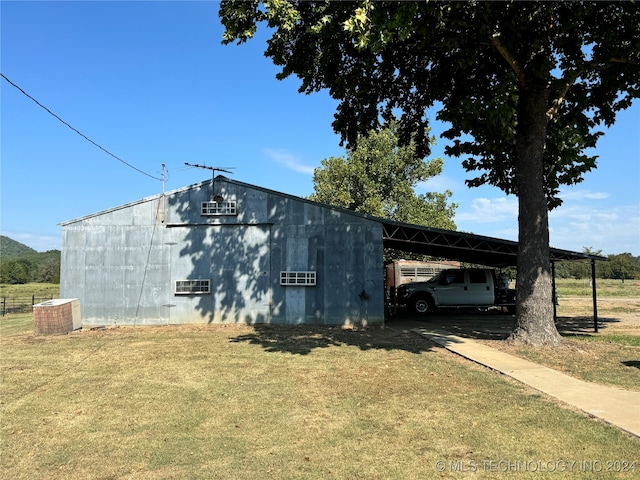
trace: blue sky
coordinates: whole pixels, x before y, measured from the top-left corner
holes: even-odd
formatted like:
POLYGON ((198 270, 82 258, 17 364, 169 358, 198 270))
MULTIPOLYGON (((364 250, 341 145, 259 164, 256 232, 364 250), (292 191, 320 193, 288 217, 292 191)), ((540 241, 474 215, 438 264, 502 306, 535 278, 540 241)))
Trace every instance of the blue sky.
MULTIPOLYGON (((275 80, 278 69, 264 56, 265 32, 243 46, 221 45, 222 27, 217 16, 218 2, 1 2, 1 73, 78 130, 126 162, 158 178, 163 162, 168 170, 166 191, 211 178, 209 171, 185 167, 184 162, 234 168, 233 179, 303 197, 313 192, 312 173, 323 158, 345 155, 331 124, 337 103, 324 92, 306 96, 298 93, 298 79, 275 80)), ((61 248, 61 230, 58 223, 162 192, 162 183, 122 164, 69 129, 2 79, 1 87, 1 162, 0 231, 5 235, 41 251, 61 248)), ((640 256, 640 102, 636 101, 633 107, 619 114, 617 123, 601 138, 595 153, 599 156, 598 169, 586 175, 583 183, 563 190, 564 205, 550 213, 551 246, 579 251, 588 246, 605 254, 628 252, 640 256)), ((443 174, 418 187, 417 192, 451 190, 458 207, 455 220, 460 230, 512 240, 517 240, 517 200, 492 187, 468 189, 459 159, 446 158, 443 174)), ((442 156, 446 140, 439 140, 431 156, 442 156)), ((432 133, 438 135, 444 127, 434 122, 432 133)))

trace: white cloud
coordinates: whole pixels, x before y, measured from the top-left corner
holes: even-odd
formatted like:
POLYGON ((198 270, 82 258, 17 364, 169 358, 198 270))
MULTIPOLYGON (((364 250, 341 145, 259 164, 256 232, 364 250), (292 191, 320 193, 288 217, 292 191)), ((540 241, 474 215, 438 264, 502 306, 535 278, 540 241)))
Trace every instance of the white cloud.
POLYGON ((465 210, 465 205, 461 203, 455 216, 455 221, 476 224, 496 223, 500 222, 517 220, 518 212, 518 200, 514 197, 501 197, 497 198, 477 198, 472 200, 469 208, 465 210))
POLYGON ((617 206, 604 209, 577 205, 568 205, 550 213, 550 236, 551 244, 555 247, 581 251, 583 247, 591 247, 595 250, 601 250, 605 254, 613 254, 629 252, 635 255, 640 255, 640 206, 617 206))
POLYGON ((313 174, 315 167, 302 164, 298 159, 288 152, 284 150, 263 149, 264 152, 274 161, 293 171, 309 175, 313 174))
POLYGON ((441 174, 419 183, 416 186, 416 190, 420 192, 436 192, 440 193, 449 190, 453 192, 457 192, 469 188, 454 178, 446 175, 441 174))
POLYGON ((573 200, 577 201, 586 200, 603 200, 609 198, 611 194, 604 192, 595 192, 587 190, 570 190, 565 191, 560 191, 560 197, 565 201, 569 201, 573 200))

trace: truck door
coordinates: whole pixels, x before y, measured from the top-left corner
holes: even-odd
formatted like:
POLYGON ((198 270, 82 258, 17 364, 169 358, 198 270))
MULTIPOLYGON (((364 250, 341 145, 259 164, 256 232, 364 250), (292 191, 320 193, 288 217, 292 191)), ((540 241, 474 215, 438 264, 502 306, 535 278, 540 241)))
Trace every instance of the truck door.
POLYGON ((436 291, 439 305, 445 306, 450 305, 468 305, 468 293, 465 280, 465 271, 461 270, 450 270, 443 273, 436 291))
POLYGON ((468 290, 469 304, 472 305, 490 305, 494 303, 494 299, 493 280, 490 275, 490 272, 485 270, 468 270, 469 280, 468 290))

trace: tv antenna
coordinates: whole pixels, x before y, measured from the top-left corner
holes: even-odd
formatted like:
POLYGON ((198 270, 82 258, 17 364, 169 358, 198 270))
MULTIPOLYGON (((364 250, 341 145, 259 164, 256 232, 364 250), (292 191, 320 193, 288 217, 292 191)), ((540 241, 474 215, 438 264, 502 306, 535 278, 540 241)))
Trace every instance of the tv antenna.
POLYGON ((204 165, 196 164, 192 164, 185 161, 185 165, 192 167, 205 169, 212 170, 212 192, 215 196, 214 195, 214 200, 219 202, 222 201, 222 196, 218 195, 215 195, 214 186, 216 171, 221 172, 232 174, 235 173, 230 171, 230 169, 234 169, 236 167, 215 167, 204 165))
POLYGON ((193 167, 212 170, 213 178, 215 178, 215 172, 217 171, 232 174, 235 173, 228 170, 236 168, 234 167, 215 167, 203 165, 195 164, 193 164, 185 162, 185 165, 193 167))

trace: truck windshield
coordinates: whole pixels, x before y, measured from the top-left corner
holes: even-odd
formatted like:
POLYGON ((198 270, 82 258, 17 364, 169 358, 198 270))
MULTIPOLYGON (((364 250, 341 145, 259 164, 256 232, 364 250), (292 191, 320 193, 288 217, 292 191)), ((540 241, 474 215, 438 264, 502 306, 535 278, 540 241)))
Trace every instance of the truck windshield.
POLYGON ((445 271, 441 271, 427 281, 429 282, 440 283, 440 279, 445 273, 445 271))

